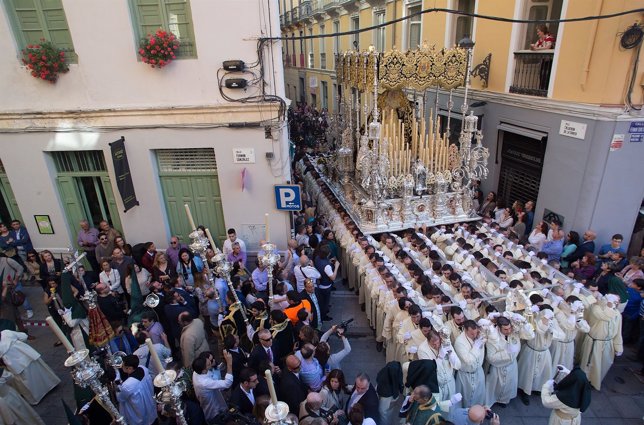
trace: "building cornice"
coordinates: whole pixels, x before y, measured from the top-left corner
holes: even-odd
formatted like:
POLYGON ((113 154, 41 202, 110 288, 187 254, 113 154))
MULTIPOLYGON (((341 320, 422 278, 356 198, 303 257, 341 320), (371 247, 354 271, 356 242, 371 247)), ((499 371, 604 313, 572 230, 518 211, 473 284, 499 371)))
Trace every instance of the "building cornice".
POLYGON ((278 115, 278 108, 276 104, 262 103, 260 104, 229 104, 170 107, 112 108, 106 109, 51 111, 36 112, 32 111, 22 111, 0 112, 0 133, 30 132, 109 131, 132 128, 211 128, 228 126, 237 128, 259 126, 260 122, 276 119, 278 115))

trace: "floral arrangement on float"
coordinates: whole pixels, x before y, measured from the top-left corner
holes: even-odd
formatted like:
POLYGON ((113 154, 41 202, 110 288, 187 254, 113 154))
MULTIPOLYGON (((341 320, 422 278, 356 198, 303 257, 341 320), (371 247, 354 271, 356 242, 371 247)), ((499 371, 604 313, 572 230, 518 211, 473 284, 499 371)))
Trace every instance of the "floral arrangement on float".
POLYGON ((69 68, 66 61, 65 52, 58 48, 52 42, 41 39, 40 44, 29 44, 26 48, 22 50, 22 62, 33 77, 54 83, 58 80, 59 74, 68 72, 69 68))
POLYGON ((162 68, 172 62, 176 57, 176 50, 180 47, 180 42, 172 32, 166 31, 160 28, 154 34, 150 34, 141 41, 138 52, 143 63, 149 64, 152 68, 162 68))

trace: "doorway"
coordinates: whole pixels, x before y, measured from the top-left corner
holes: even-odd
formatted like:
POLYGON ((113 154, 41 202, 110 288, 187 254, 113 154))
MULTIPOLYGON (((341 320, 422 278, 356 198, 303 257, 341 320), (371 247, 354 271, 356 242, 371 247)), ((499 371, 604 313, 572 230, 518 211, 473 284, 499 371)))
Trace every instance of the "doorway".
POLYGON ((203 225, 210 230, 215 240, 222 244, 226 238, 226 234, 220 188, 218 179, 217 166, 214 150, 210 148, 202 149, 164 149, 156 151, 159 174, 171 234, 177 236, 183 243, 190 243, 188 236, 191 231, 185 211, 184 205, 188 204, 196 224, 203 225))
POLYGON ((0 160, 0 221, 6 224, 9 226, 10 222, 15 219, 19 220, 23 223, 22 217, 20 212, 3 165, 0 160))
POLYGON ((57 184, 63 205, 72 240, 76 242, 76 234, 80 220, 87 219, 93 227, 97 227, 100 221, 105 220, 113 227, 120 231, 122 230, 118 209, 102 151, 60 151, 51 153, 57 172, 57 184))
POLYGON ((534 200, 536 205, 539 192, 540 182, 547 141, 546 134, 528 131, 521 134, 509 131, 501 131, 499 136, 502 141, 501 156, 501 168, 497 192, 499 200, 503 201, 506 207, 510 207, 514 201, 518 200, 524 203, 529 200, 534 200))

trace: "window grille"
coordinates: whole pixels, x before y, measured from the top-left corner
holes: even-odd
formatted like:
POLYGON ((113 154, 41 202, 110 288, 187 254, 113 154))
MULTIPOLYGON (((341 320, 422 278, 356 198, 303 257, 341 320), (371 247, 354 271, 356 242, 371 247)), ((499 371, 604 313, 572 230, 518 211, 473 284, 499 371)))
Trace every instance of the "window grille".
POLYGON ((217 165, 214 150, 207 148, 200 148, 196 149, 167 149, 157 150, 157 159, 160 172, 209 172, 216 171, 217 165))
POLYGON ((57 172, 107 172, 104 156, 102 151, 59 151, 57 152, 52 152, 52 154, 57 172))

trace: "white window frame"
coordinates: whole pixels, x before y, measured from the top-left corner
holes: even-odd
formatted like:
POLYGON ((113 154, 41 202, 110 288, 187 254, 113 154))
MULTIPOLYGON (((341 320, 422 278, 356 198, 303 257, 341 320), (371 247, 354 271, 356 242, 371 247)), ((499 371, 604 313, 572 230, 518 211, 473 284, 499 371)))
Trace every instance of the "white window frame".
MULTIPOLYGON (((353 15, 355 16, 351 16, 350 25, 351 23, 351 31, 355 31, 360 29, 360 20, 359 15, 353 15)), ((360 45, 359 34, 352 34, 351 37, 351 43, 350 50, 355 49, 355 44, 353 43, 357 41, 358 47, 360 49, 360 45)))
MULTIPOLYGON (((405 21, 404 42, 405 50, 412 50, 418 48, 417 44, 412 46, 411 41, 411 31, 412 25, 419 25, 419 36, 418 45, 422 45, 422 15, 420 15, 418 21, 412 21, 413 18, 406 19, 405 21)), ((405 6, 405 17, 417 12, 412 12, 411 9, 420 8, 418 9, 422 10, 422 1, 416 1, 412 2, 408 2, 405 6)))
MULTIPOLYGON (((333 45, 333 50, 334 54, 338 54, 340 51, 340 39, 338 35, 334 36, 333 45)), ((340 32, 340 24, 338 20, 334 20, 336 21, 333 21, 333 30, 334 34, 336 34, 340 32)))
MULTIPOLYGON (((307 57, 307 67, 310 68, 314 68, 314 39, 312 38, 307 41, 309 41, 309 45, 308 47, 309 49, 307 57)), ((313 36, 313 28, 309 26, 308 30, 308 34, 309 36, 313 36)))
MULTIPOLYGON (((377 52, 383 52, 386 47, 386 27, 382 27, 374 30, 373 33, 373 44, 377 52)), ((374 24, 379 25, 385 23, 386 12, 384 9, 374 10, 374 24)))
MULTIPOLYGON (((445 36, 445 43, 446 47, 453 47, 457 45, 460 40, 456 35, 457 23, 459 18, 464 18, 464 16, 453 14, 447 19, 447 26, 445 36)), ((474 3, 473 8, 473 13, 477 13, 480 0, 450 0, 449 7, 454 10, 458 10, 460 1, 471 1, 474 3)), ((471 30, 470 39, 475 40, 476 26, 477 21, 476 18, 472 17, 472 25, 471 30)))

